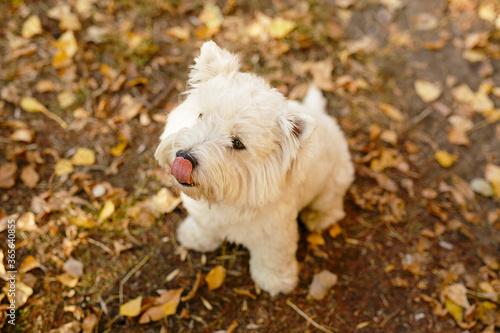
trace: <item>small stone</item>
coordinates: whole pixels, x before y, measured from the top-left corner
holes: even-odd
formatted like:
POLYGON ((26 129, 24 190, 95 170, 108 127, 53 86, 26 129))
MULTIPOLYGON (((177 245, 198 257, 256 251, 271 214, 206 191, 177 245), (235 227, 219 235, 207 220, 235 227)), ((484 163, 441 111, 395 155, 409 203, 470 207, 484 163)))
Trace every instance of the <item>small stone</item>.
POLYGON ((338 279, 336 274, 330 272, 326 270, 324 270, 314 276, 309 289, 308 297, 317 300, 322 300, 328 293, 332 287, 336 284, 338 279))
POLYGON ((92 189, 92 193, 94 197, 98 198, 104 196, 106 193, 106 187, 101 184, 96 184, 92 189))

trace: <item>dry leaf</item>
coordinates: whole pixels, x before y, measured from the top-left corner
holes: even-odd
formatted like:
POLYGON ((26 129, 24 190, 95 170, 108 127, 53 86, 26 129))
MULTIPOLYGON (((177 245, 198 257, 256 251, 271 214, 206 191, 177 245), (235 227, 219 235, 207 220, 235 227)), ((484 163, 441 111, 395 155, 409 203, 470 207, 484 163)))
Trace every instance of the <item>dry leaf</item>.
POLYGON ((224 19, 221 9, 217 5, 207 2, 199 16, 199 20, 204 23, 204 26, 199 28, 196 33, 197 37, 204 39, 209 38, 219 31, 221 26, 224 19))
POLYGON ((1 166, 0 167, 0 189, 8 189, 14 186, 15 184, 16 177, 16 173, 18 169, 16 164, 12 163, 8 163, 1 166))
POLYGON ((442 86, 427 81, 421 80, 417 80, 414 82, 414 86, 417 94, 423 101, 428 103, 434 101, 438 99, 442 92, 442 86))
POLYGON ((69 220, 70 222, 78 227, 80 227, 88 229, 93 228, 95 225, 95 223, 89 220, 87 217, 83 216, 74 216, 76 217, 71 217, 69 220))
POLYGON ((67 124, 63 119, 56 115, 52 113, 41 103, 36 99, 32 97, 22 97, 20 100, 20 105, 22 109, 28 112, 42 113, 43 114, 57 122, 63 128, 67 128, 67 124))
POLYGON ((54 56, 52 60, 52 65, 55 69, 59 69, 64 68, 70 66, 73 62, 73 56, 77 53, 78 49, 78 45, 74 35, 73 31, 69 30, 62 34, 56 42, 54 42, 54 46, 57 48, 57 52, 54 56))
POLYGON ((383 111, 386 116, 395 121, 400 122, 404 120, 404 118, 400 110, 389 104, 383 103, 379 103, 379 108, 383 111))
POLYGON ((495 194, 499 199, 500 197, 500 166, 497 166, 493 164, 487 164, 485 170, 485 179, 487 179, 491 184, 493 188, 495 194))
POLYGON ((55 174, 58 176, 62 176, 71 174, 74 170, 73 165, 70 160, 65 159, 61 159, 57 161, 55 165, 55 174))
POLYGON ((71 257, 64 263, 63 268, 63 270, 67 273, 74 277, 81 277, 83 274, 83 264, 82 262, 71 257))
POLYGON ((34 166, 31 164, 22 169, 20 176, 21 179, 28 187, 33 188, 37 185, 40 179, 40 177, 36 171, 34 166))
POLYGON ((486 180, 482 178, 474 178, 470 183, 471 188, 474 192, 486 197, 490 197, 494 195, 495 194, 492 186, 491 183, 486 180))
POLYGON ((214 290, 220 287, 223 283, 226 276, 226 270, 223 266, 219 265, 215 267, 206 275, 205 280, 208 286, 209 290, 214 290))
POLYGON ((119 111, 119 114, 127 120, 131 120, 132 119, 138 115, 143 106, 142 103, 128 94, 126 94, 120 99, 120 103, 121 107, 119 111))
POLYGON ((146 310, 141 316, 139 320, 139 324, 144 324, 148 323, 152 321, 157 321, 167 316, 175 314, 180 300, 183 289, 168 290, 155 300, 156 305, 146 310))
POLYGON ((292 31, 296 28, 296 24, 292 21, 287 20, 279 17, 275 18, 271 22, 269 29, 269 33, 271 37, 278 39, 282 39, 285 37, 292 31))
POLYGON ((125 141, 120 141, 120 142, 110 149, 110 154, 113 156, 117 157, 122 155, 124 151, 127 146, 127 142, 125 141))
POLYGON ((142 296, 140 296, 130 301, 123 304, 119 306, 119 311, 122 316, 131 317, 135 317, 139 315, 141 311, 142 303, 142 296))
POLYGON ((340 225, 337 223, 334 224, 334 225, 329 228, 328 232, 331 238, 333 238, 333 239, 340 235, 342 233, 342 229, 340 225))
POLYGON ((184 41, 188 41, 190 37, 190 30, 186 28, 179 26, 175 26, 168 29, 167 28, 166 35, 184 41))
POLYGON ((21 128, 16 130, 10 135, 10 139, 14 141, 24 142, 29 143, 33 141, 34 135, 34 131, 30 129, 21 128))
POLYGON ((40 267, 40 263, 31 255, 27 257, 23 260, 23 261, 18 269, 18 272, 22 274, 26 273, 27 272, 40 267))
POLYGON ((39 231, 35 221, 35 216, 33 212, 27 212, 23 214, 22 214, 17 221, 17 227, 19 230, 30 231, 39 231))
POLYGON ((76 98, 73 92, 67 90, 62 92, 57 95, 57 99, 60 106, 64 109, 65 109, 71 106, 76 100, 76 98))
POLYGON ((23 38, 31 38, 34 36, 43 32, 40 19, 37 15, 31 15, 24 23, 23 25, 21 34, 23 38))
POLYGON ((115 210, 115 206, 113 202, 111 200, 107 200, 109 201, 106 201, 99 215, 98 223, 101 223, 110 217, 111 217, 115 210))
POLYGON ((454 155, 450 154, 447 151, 439 150, 435 152, 435 158, 442 167, 447 168, 451 167, 458 159, 458 157, 454 155))
POLYGON ((322 300, 328 293, 332 287, 336 284, 338 279, 336 274, 329 272, 331 271, 324 270, 319 273, 314 275, 313 279, 309 288, 308 297, 317 300, 322 300))
POLYGON ((82 324, 78 321, 72 321, 74 322, 67 323, 56 329, 53 329, 48 332, 50 333, 80 333, 82 328, 81 325, 82 324))
POLYGON ((458 305, 450 299, 446 299, 445 302, 445 307, 448 312, 454 318, 457 323, 463 322, 463 308, 458 305))
POLYGON ((444 295, 449 299, 453 301, 456 304, 465 309, 466 309, 470 308, 470 304, 467 298, 467 291, 466 287, 462 284, 461 283, 457 283, 445 287, 443 291, 444 295))
POLYGON ((310 233, 307 237, 307 242, 313 246, 325 245, 325 241, 321 233, 310 233))
POLYGON ((16 289, 15 293, 9 292, 9 288, 10 284, 8 282, 2 289, 3 291, 10 301, 15 304, 15 309, 18 309, 24 305, 28 299, 33 293, 33 289, 21 281, 18 276, 16 279, 16 289))
POLYGON ((95 156, 94 152, 90 149, 82 147, 79 147, 71 159, 71 163, 76 166, 89 166, 94 164, 95 162, 95 156))

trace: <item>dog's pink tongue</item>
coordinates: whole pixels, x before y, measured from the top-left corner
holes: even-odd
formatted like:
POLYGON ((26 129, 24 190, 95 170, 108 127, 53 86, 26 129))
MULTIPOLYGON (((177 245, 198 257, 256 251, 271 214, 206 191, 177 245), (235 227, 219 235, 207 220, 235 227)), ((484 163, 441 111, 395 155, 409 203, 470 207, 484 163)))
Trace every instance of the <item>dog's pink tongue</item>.
POLYGON ((191 162, 187 160, 182 157, 176 157, 172 165, 170 172, 176 179, 179 183, 191 184, 192 182, 190 175, 191 175, 192 170, 192 166, 191 162))

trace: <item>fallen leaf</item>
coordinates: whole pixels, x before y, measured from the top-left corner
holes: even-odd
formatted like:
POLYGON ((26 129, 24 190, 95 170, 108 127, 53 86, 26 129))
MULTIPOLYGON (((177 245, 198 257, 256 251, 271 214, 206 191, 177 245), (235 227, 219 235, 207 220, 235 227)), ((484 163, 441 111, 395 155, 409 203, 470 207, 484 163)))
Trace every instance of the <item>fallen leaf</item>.
POLYGON ((128 94, 125 94, 120 100, 120 104, 121 106, 119 110, 119 114, 127 120, 131 120, 132 119, 138 115, 143 106, 142 103, 128 94))
POLYGON ((67 273, 74 277, 80 278, 83 274, 83 264, 82 262, 71 257, 64 263, 63 268, 63 270, 67 273))
POLYGON ((325 243, 325 241, 321 233, 310 233, 307 237, 307 242, 313 246, 317 246, 324 245, 325 243))
POLYGON ((21 215, 17 221, 17 227, 19 230, 30 231, 39 231, 35 221, 35 216, 33 212, 26 212, 21 215))
POLYGON ((456 304, 465 309, 469 309, 470 308, 470 304, 467 298, 467 290, 465 286, 464 285, 460 283, 456 283, 445 287, 443 291, 444 295, 449 299, 453 301, 456 304))
POLYGON ((57 99, 60 106, 64 109, 65 109, 71 106, 76 100, 76 98, 72 91, 65 90, 57 95, 57 99))
POLYGON ((416 80, 414 83, 414 87, 418 96, 425 102, 429 103, 434 101, 438 99, 442 92, 442 87, 439 85, 427 81, 421 80, 416 80))
POLYGON ((445 302, 445 307, 448 312, 454 318, 457 323, 463 322, 463 308, 458 305, 450 299, 446 299, 445 302))
POLYGON ((329 228, 328 232, 331 238, 335 239, 337 237, 342 233, 342 229, 340 225, 337 223, 334 224, 334 225, 329 228))
POLYGON ((68 323, 67 323, 56 329, 53 329, 48 332, 51 333, 80 333, 82 328, 80 322, 75 320, 75 321, 68 323))
POLYGON ((67 128, 67 124, 63 119, 56 115, 52 113, 41 103, 36 99, 32 97, 21 97, 20 101, 20 105, 22 109, 28 112, 41 113, 45 115, 55 121, 63 128, 67 128))
POLYGON ((393 120, 399 122, 403 122, 404 118, 400 110, 389 104, 383 103, 379 103, 379 108, 383 111, 386 116, 393 120))
POLYGON ((131 317, 135 317, 139 315, 141 311, 142 303, 142 296, 140 296, 130 301, 123 304, 119 306, 119 311, 122 316, 131 317))
POLYGON ((73 165, 71 161, 66 159, 61 159, 56 162, 54 169, 55 167, 55 174, 58 176, 62 176, 71 174, 74 170, 74 169, 73 165))
POLYGON ((165 317, 175 314, 179 303, 181 298, 181 294, 183 290, 181 287, 181 289, 169 290, 164 293, 154 301, 156 305, 146 310, 141 316, 139 320, 139 324, 144 324, 148 323, 152 321, 157 321, 165 317))
POLYGON ((33 293, 33 289, 24 283, 20 279, 18 275, 16 278, 16 288, 15 293, 9 292, 9 287, 11 285, 7 283, 2 289, 5 294, 9 300, 15 305, 15 309, 19 309, 21 307, 26 303, 28 299, 33 293))
POLYGON ((207 2, 199 16, 199 20, 204 23, 204 26, 199 28, 196 34, 197 36, 204 39, 209 38, 219 31, 224 19, 221 9, 217 5, 207 2))
POLYGON ((1 166, 0 167, 0 188, 3 189, 8 189, 14 186, 15 184, 16 177, 16 173, 18 169, 16 164, 12 163, 8 163, 1 166))
POLYGON ((113 156, 117 157, 122 155, 124 151, 127 146, 127 142, 125 141, 120 141, 120 142, 110 149, 110 154, 113 156))
POLYGON ((40 263, 31 255, 29 255, 29 256, 25 258, 19 267, 18 270, 19 273, 23 274, 27 272, 40 267, 40 263))
POLYGON ((21 128, 16 130, 10 135, 10 139, 14 141, 24 142, 29 143, 33 141, 34 135, 34 131, 30 129, 21 128))
POLYGON ((96 314, 89 311, 87 315, 84 319, 82 323, 82 333, 91 333, 95 332, 96 328, 97 325, 99 321, 96 314))
POLYGON ((223 283, 226 276, 226 270, 223 266, 219 265, 217 266, 216 266, 205 276, 205 280, 207 284, 209 290, 214 290, 220 287, 223 283))
POLYGON ((500 198, 500 166, 499 166, 492 164, 487 164, 485 170, 485 179, 487 179, 491 183, 494 192, 497 197, 500 198))
POLYGON ((245 296, 250 298, 254 300, 258 299, 257 298, 256 296, 252 294, 249 290, 240 288, 233 288, 233 291, 238 295, 245 296))
POLYGON ((184 41, 188 41, 190 37, 190 30, 186 28, 179 26, 175 26, 168 29, 167 28, 166 35, 184 41))
POLYGON ((115 206, 113 202, 111 200, 107 200, 109 201, 106 201, 99 215, 98 223, 101 223, 110 217, 111 217, 115 210, 115 206))
POLYGON ((37 15, 31 15, 24 23, 22 29, 21 34, 23 38, 31 38, 34 36, 43 32, 40 19, 37 15))
POLYGON ((22 169, 20 176, 21 179, 28 187, 33 188, 37 185, 40 179, 40 177, 36 171, 34 166, 31 164, 22 169))
POLYGON ((308 297, 317 300, 322 300, 328 293, 333 286, 337 283, 338 279, 337 275, 327 270, 324 270, 319 273, 315 274, 311 283, 309 287, 308 297))
POLYGON ((71 217, 69 220, 70 222, 78 227, 80 227, 88 229, 93 228, 95 225, 95 223, 89 220, 87 217, 83 216, 74 216, 76 217, 71 217))
POLYGON ((90 149, 82 147, 79 147, 71 159, 71 164, 72 164, 76 166, 89 166, 94 164, 95 162, 95 156, 94 152, 90 149))
POLYGON ((287 20, 279 17, 277 17, 271 21, 269 33, 271 37, 278 39, 282 39, 285 37, 292 31, 296 28, 296 24, 292 21, 287 20))
POLYGON ((454 155, 450 154, 446 151, 442 150, 438 150, 435 154, 435 158, 442 167, 447 168, 451 167, 458 159, 458 157, 454 155))
POLYGON ((486 180, 482 178, 474 178, 470 183, 471 188, 474 192, 486 197, 490 197, 494 195, 495 194, 492 186, 491 183, 486 180))
POLYGON ((54 56, 52 60, 52 65, 55 69, 59 69, 64 68, 70 66, 73 62, 73 56, 77 53, 78 49, 78 45, 74 35, 73 31, 69 30, 62 34, 57 41, 54 42, 54 46, 57 48, 57 52, 54 56))

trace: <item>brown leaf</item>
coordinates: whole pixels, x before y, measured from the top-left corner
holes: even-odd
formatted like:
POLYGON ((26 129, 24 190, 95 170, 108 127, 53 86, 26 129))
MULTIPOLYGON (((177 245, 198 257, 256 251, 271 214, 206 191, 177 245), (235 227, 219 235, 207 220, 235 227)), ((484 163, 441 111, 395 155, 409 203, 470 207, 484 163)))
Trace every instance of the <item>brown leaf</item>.
POLYGON ((180 289, 168 290, 155 300, 155 304, 158 306, 154 306, 146 310, 141 316, 139 320, 139 324, 144 324, 148 323, 152 321, 157 321, 165 317, 175 314, 177 310, 178 305, 180 301, 183 290, 181 287, 180 289))
POLYGON ((16 164, 12 163, 8 163, 1 166, 0 167, 0 188, 3 189, 8 189, 14 186, 15 184, 16 177, 16 173, 18 169, 16 164))
POLYGON ((30 164, 22 169, 20 176, 21 179, 28 187, 33 188, 37 185, 40 179, 40 177, 36 171, 34 165, 30 164))

